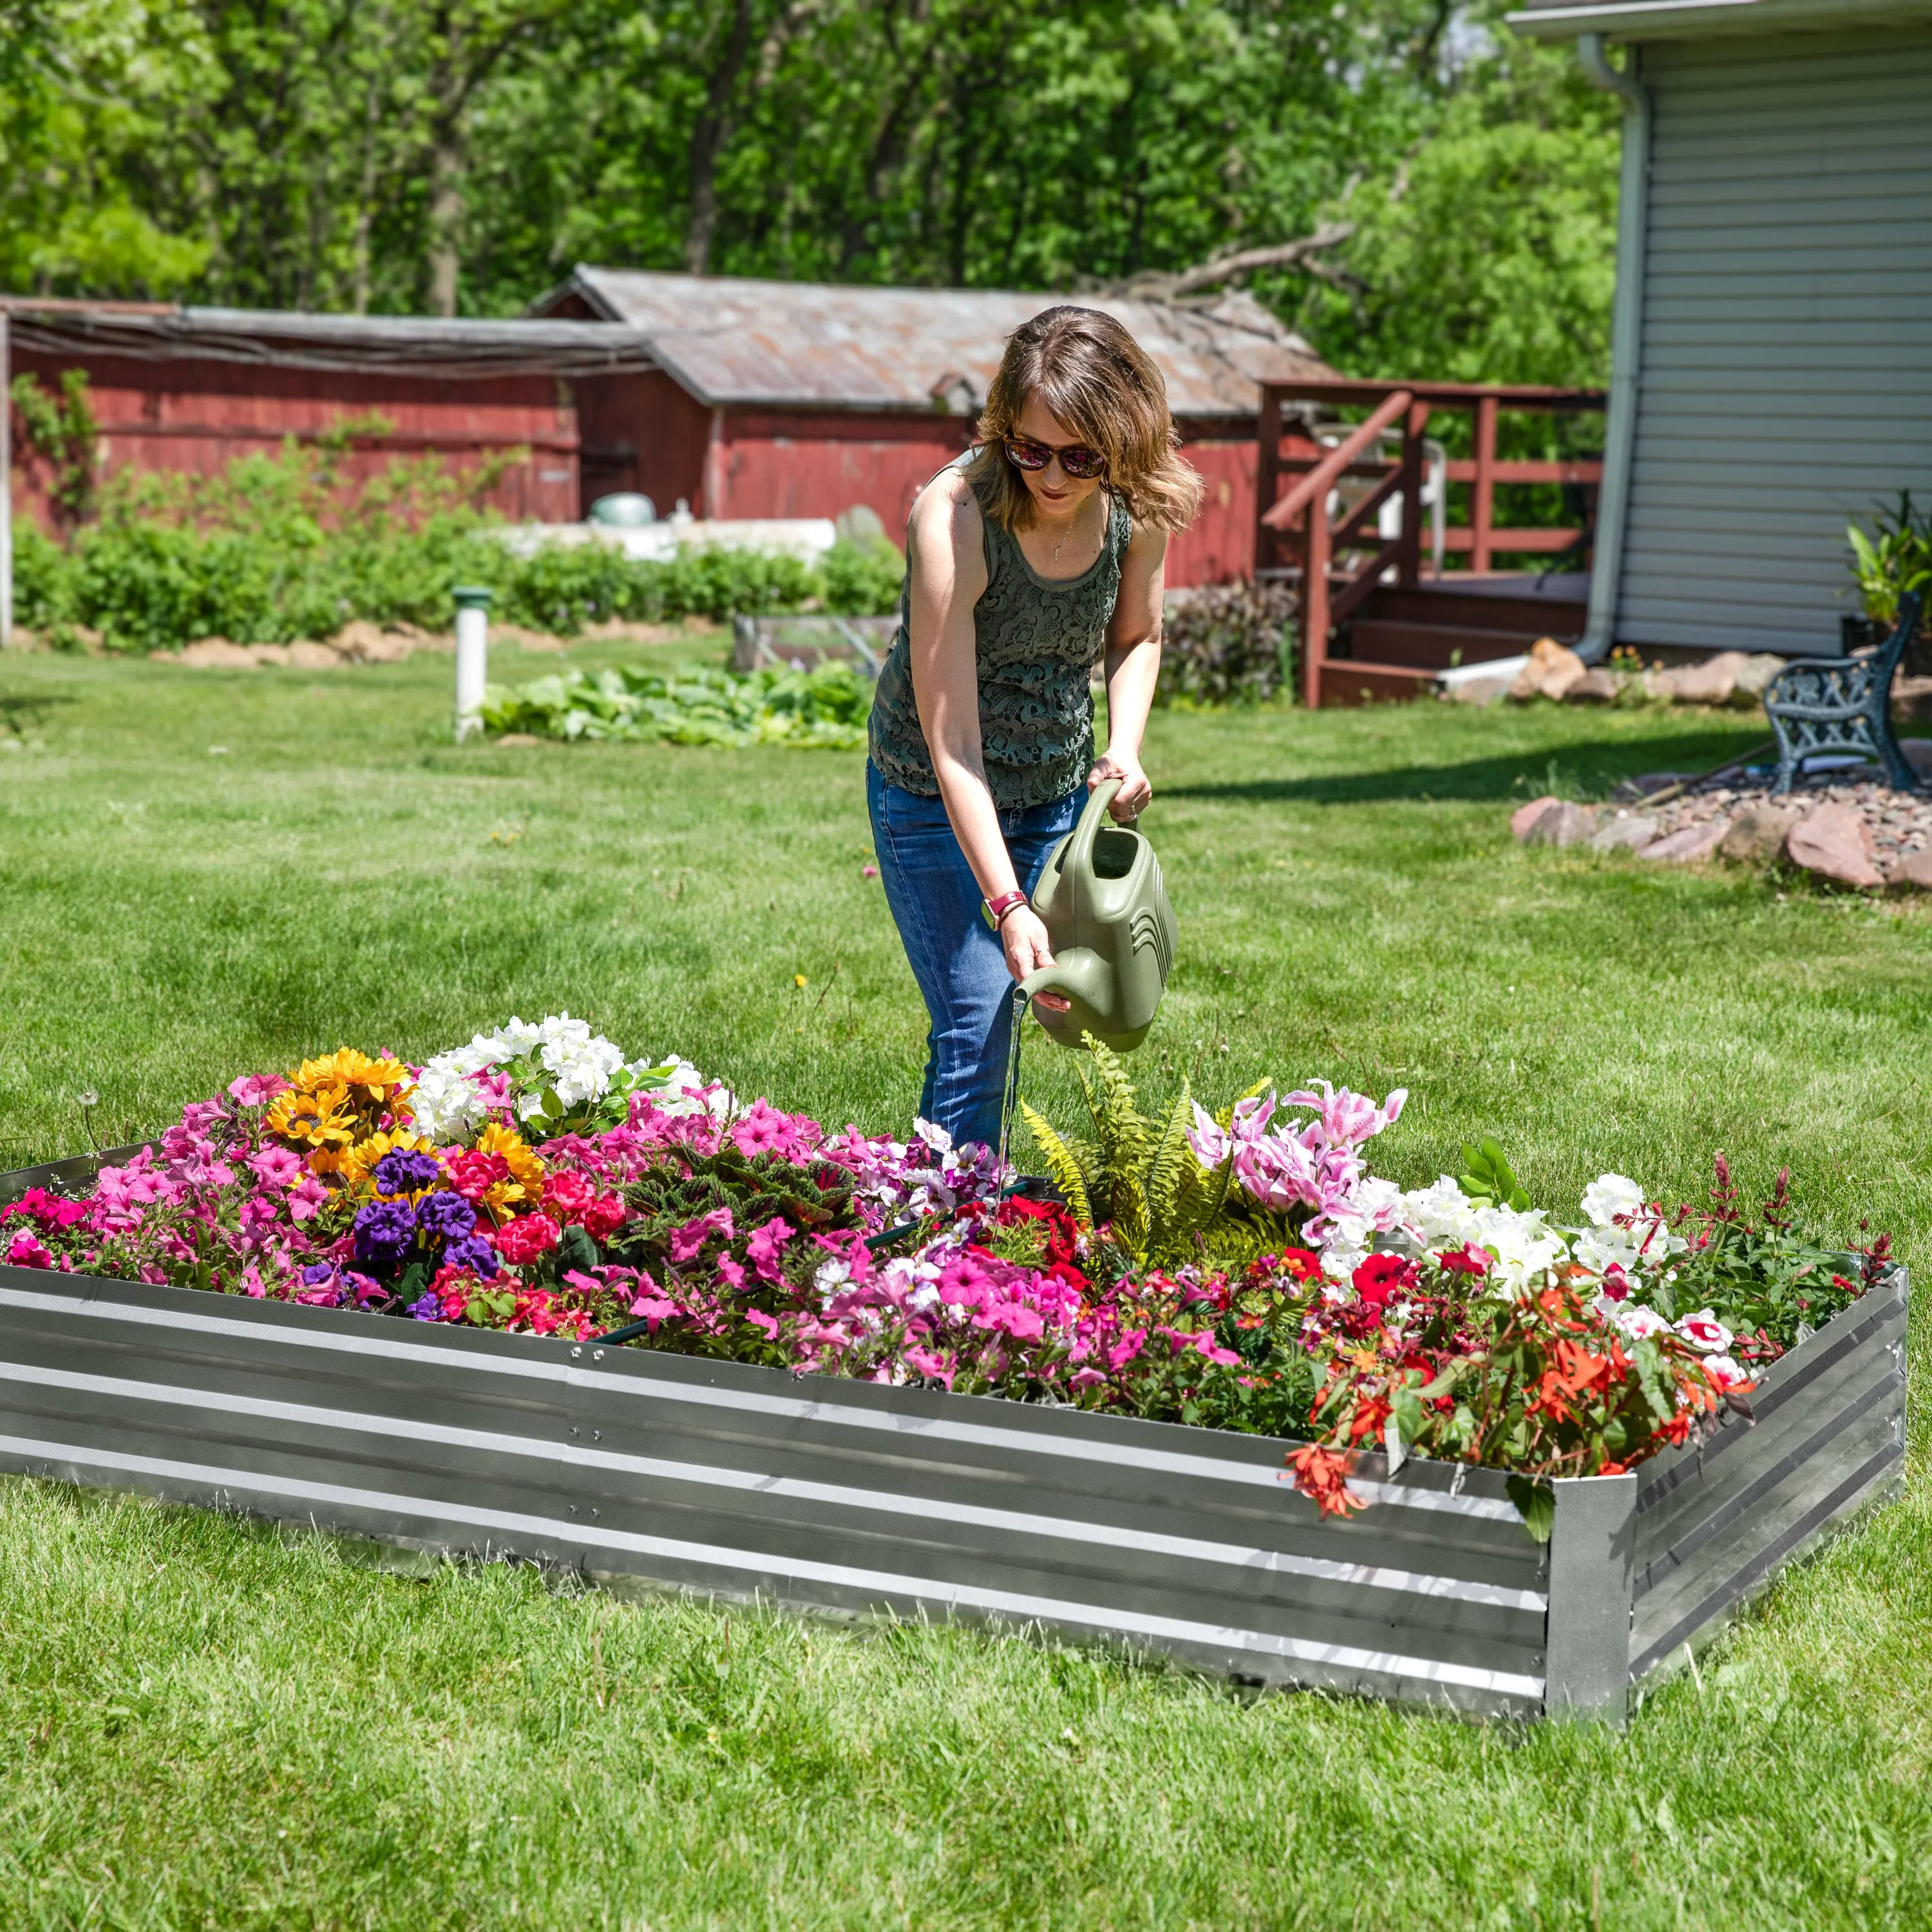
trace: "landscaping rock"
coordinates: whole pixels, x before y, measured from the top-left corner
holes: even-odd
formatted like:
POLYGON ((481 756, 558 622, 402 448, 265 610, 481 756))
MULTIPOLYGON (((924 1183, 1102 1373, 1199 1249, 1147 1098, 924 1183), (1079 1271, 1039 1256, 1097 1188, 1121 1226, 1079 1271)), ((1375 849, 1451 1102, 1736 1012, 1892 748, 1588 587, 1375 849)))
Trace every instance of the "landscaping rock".
POLYGON ((200 668, 219 668, 256 669, 259 664, 255 647, 238 644, 226 638, 214 638, 192 642, 182 650, 178 662, 185 667, 200 668))
POLYGON ((346 661, 331 645, 304 639, 295 641, 287 646, 287 663, 291 668, 308 670, 340 668, 346 661))
POLYGON ((1519 841, 1526 841, 1538 820, 1546 812, 1562 802, 1555 795, 1544 795, 1519 808, 1511 816, 1510 824, 1512 836, 1519 841))
POLYGON ((545 741, 534 734, 520 733, 506 734, 494 741, 498 746, 507 748, 530 748, 538 746, 545 741))
POLYGON ((1615 674, 1599 667, 1586 669, 1582 676, 1570 686, 1565 694, 1565 701, 1570 703, 1614 703, 1620 694, 1621 684, 1615 674))
POLYGON ((1510 687, 1509 695, 1514 701, 1526 702, 1539 695, 1560 701, 1586 674, 1588 668, 1576 652, 1546 636, 1535 640, 1528 655, 1528 659, 1510 687))
POLYGON ((1784 668, 1787 660, 1776 653, 1757 653, 1745 657, 1736 676, 1731 698, 1733 704, 1750 705, 1760 702, 1770 682, 1784 668))
POLYGON ((1862 814, 1846 806, 1827 802, 1806 813, 1792 826, 1786 838, 1786 850, 1792 862, 1832 881, 1861 889, 1873 889, 1885 884, 1876 864, 1876 847, 1873 832, 1862 814))
POLYGON ((339 657, 359 663, 393 663, 407 658, 413 646, 413 640, 400 634, 383 631, 368 620, 356 620, 344 626, 332 641, 339 657))
POLYGON ((1687 864, 1706 861, 1713 856, 1729 829, 1729 819, 1720 817, 1687 825, 1639 850, 1637 857, 1648 861, 1687 864))
POLYGON ((1906 854, 1896 866, 1891 875, 1892 884, 1913 891, 1932 892, 1932 848, 1922 848, 1906 854))
POLYGON ((1654 694, 1678 702, 1721 705, 1730 703, 1740 674, 1748 663, 1745 653, 1732 650, 1717 652, 1703 662, 1664 669, 1651 674, 1651 687, 1654 694))
POLYGON ((1639 850, 1656 841, 1660 821, 1654 814, 1619 812, 1603 823, 1590 842, 1593 849, 1602 853, 1620 850, 1639 850))
POLYGON ((1454 702, 1482 706, 1492 706, 1508 694, 1511 688, 1511 680, 1500 676, 1460 680, 1448 688, 1447 695, 1454 702))
POLYGON ((1528 832, 1526 843, 1565 848, 1589 841, 1598 829, 1598 816, 1593 809, 1564 800, 1539 815, 1528 832))
POLYGON ((1733 821, 1718 848, 1718 856, 1730 862, 1760 867, 1773 863, 1782 853, 1788 832, 1802 814, 1798 808, 1761 806, 1748 808, 1733 821))

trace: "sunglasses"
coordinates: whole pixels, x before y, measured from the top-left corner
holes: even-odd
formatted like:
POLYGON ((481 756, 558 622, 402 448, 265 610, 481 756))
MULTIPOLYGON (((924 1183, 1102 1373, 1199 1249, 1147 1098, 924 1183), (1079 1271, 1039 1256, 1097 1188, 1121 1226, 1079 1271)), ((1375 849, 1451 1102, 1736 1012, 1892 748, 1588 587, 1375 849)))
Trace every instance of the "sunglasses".
POLYGON ((1070 478, 1084 480, 1100 476, 1105 471, 1107 460, 1104 454, 1082 443, 1058 448, 1028 439, 1009 436, 1004 440, 1004 447, 1010 460, 1022 470, 1035 472, 1043 471, 1056 455, 1065 474, 1070 478))

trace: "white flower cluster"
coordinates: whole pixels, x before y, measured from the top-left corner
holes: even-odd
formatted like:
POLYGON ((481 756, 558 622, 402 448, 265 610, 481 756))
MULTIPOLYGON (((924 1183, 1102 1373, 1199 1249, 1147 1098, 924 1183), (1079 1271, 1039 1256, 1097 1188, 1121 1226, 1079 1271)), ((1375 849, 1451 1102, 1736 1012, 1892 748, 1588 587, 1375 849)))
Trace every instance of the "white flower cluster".
POLYGON ((1647 1204, 1642 1188, 1626 1177, 1606 1172, 1585 1189, 1582 1204, 1588 1226, 1576 1232, 1572 1248, 1577 1261, 1595 1275, 1608 1276, 1614 1269, 1634 1281, 1640 1274, 1658 1272, 1688 1246, 1684 1238, 1667 1228, 1660 1214, 1647 1204))
POLYGON ((1490 1279, 1497 1291, 1519 1294, 1568 1258, 1569 1249, 1562 1232, 1549 1227, 1543 1210, 1518 1210, 1502 1205, 1472 1202, 1454 1180, 1445 1174, 1431 1186, 1402 1195, 1400 1234, 1405 1246, 1416 1255, 1468 1246, 1487 1252, 1493 1263, 1490 1279))
POLYGON ((492 1034, 477 1034, 469 1044, 436 1056, 423 1067, 411 1102, 418 1131, 439 1142, 459 1138, 479 1127, 493 1107, 511 1106, 519 1118, 530 1119, 544 1112, 545 1091, 554 1093, 566 1111, 603 1097, 620 1072, 630 1076, 632 1082, 662 1088, 657 1100, 665 1112, 683 1114, 706 1107, 704 1079, 695 1068, 676 1058, 659 1066, 644 1060, 626 1063, 620 1048, 565 1012, 531 1024, 514 1016, 492 1034))

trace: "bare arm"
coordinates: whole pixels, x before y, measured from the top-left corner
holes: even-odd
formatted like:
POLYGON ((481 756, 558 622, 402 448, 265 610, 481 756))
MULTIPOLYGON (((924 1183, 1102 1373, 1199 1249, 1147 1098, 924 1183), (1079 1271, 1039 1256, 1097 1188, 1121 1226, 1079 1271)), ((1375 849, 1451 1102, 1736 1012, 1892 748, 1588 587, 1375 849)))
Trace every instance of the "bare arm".
MULTIPOLYGON (((916 503, 908 530, 910 573, 910 662, 916 704, 947 817, 983 897, 991 901, 1020 888, 986 776, 980 718, 974 608, 986 586, 982 517, 970 488, 956 472, 946 472, 928 488, 916 503)), ((1052 960, 1044 927, 1030 908, 1022 906, 1002 920, 1000 934, 1010 969, 1017 980, 1052 960)))
POLYGON ((1123 560, 1120 588, 1107 638, 1104 663, 1108 700, 1109 742, 1088 777, 1090 790, 1107 777, 1119 777, 1124 782, 1111 808, 1113 817, 1123 823, 1136 817, 1151 798, 1151 788, 1139 764, 1142 740, 1156 689, 1160 662, 1166 532, 1154 526, 1136 527, 1123 560))

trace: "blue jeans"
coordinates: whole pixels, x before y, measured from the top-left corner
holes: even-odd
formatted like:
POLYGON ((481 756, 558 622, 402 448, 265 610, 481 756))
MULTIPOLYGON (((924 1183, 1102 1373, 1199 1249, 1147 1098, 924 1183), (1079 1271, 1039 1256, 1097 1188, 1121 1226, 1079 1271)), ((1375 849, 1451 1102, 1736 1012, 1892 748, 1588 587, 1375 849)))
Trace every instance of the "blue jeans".
MULTIPOLYGON (((868 762, 868 802, 877 856, 888 903, 930 1016, 928 1060, 920 1103, 920 1116, 950 1132, 956 1142, 998 1143, 1008 1064, 1013 982, 1000 940, 983 918, 980 890, 950 825, 944 802, 891 784, 868 762)), ((999 814, 1001 829, 1019 881, 1030 896, 1054 846, 1074 826, 1088 797, 1084 787, 1058 802, 999 814)))

